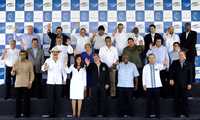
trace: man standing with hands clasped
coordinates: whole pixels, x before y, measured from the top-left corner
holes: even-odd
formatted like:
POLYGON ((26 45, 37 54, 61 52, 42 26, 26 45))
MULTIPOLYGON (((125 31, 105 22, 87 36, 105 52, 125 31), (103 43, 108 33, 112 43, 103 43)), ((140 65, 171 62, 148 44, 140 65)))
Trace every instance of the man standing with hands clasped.
POLYGON ((151 118, 153 117, 160 118, 160 87, 161 89, 163 85, 162 84, 160 76, 160 71, 164 69, 168 63, 167 61, 163 61, 163 63, 162 64, 156 63, 156 58, 155 54, 152 53, 147 56, 148 62, 149 63, 145 65, 143 69, 142 79, 143 81, 143 85, 144 91, 145 91, 147 95, 146 104, 146 118, 151 118))
POLYGON ((179 60, 174 61, 170 67, 169 71, 170 73, 170 85, 175 87, 175 101, 176 117, 189 117, 188 113, 189 111, 188 105, 187 92, 191 90, 192 87, 191 84, 193 78, 192 73, 192 66, 186 59, 186 53, 184 51, 180 51, 179 54, 179 60))

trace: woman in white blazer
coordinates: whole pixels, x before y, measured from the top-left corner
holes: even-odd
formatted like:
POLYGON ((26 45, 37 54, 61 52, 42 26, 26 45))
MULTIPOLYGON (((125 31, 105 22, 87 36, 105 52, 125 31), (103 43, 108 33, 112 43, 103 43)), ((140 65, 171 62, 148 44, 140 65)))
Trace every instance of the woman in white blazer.
POLYGON ((84 92, 86 88, 86 71, 84 67, 84 64, 81 58, 81 55, 79 54, 78 53, 75 57, 75 64, 74 64, 69 67, 67 67, 66 65, 65 70, 67 73, 72 73, 72 76, 70 84, 70 98, 72 101, 73 118, 76 118, 76 116, 79 120, 80 116, 81 109, 82 103, 83 98, 84 100, 84 92), (76 106, 77 105, 79 106, 76 106))

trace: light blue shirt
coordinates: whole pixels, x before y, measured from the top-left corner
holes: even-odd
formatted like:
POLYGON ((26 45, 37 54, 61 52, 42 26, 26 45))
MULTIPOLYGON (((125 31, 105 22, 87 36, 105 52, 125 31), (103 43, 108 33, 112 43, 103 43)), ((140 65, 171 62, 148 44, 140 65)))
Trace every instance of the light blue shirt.
POLYGON ((163 64, 163 63, 165 60, 165 58, 168 62, 166 66, 168 69, 169 67, 169 57, 168 52, 166 47, 162 46, 158 47, 154 47, 147 52, 147 56, 152 53, 156 56, 156 63, 159 64, 163 64))
POLYGON ((16 35, 16 33, 13 34, 15 40, 18 41, 20 41, 24 43, 24 46, 20 46, 23 48, 20 48, 26 50, 32 47, 32 40, 33 38, 37 38, 38 39, 38 43, 39 49, 41 47, 41 43, 40 38, 39 36, 33 33, 34 34, 26 34, 26 33, 19 36, 16 35))
POLYGON ((134 78, 139 76, 139 73, 135 64, 130 62, 129 61, 126 65, 123 61, 123 63, 121 63, 117 66, 118 70, 118 82, 117 86, 119 87, 132 88, 134 87, 134 78))
POLYGON ((169 53, 170 58, 170 62, 172 65, 173 61, 180 59, 179 58, 179 52, 178 52, 173 51, 169 53))

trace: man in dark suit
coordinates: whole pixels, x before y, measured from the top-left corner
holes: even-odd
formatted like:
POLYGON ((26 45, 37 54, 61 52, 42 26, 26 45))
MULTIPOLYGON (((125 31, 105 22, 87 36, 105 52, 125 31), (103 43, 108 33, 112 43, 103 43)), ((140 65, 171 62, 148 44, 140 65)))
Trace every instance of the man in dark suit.
POLYGON ((50 50, 55 46, 56 41, 56 37, 62 37, 63 41, 62 40, 63 45, 68 45, 68 43, 70 39, 70 37, 62 33, 62 27, 60 26, 59 25, 56 29, 56 33, 52 33, 51 30, 51 24, 48 24, 47 31, 47 33, 49 37, 51 40, 49 51, 50 50))
POLYGON ((186 53, 184 51, 180 51, 182 52, 179 52, 179 60, 174 61, 170 67, 169 72, 170 81, 170 85, 175 87, 175 104, 176 116, 179 117, 183 116, 188 117, 189 117, 189 109, 188 105, 187 92, 192 88, 191 84, 192 78, 192 68, 191 64, 187 61, 186 60, 186 53))
POLYGON ((156 26, 153 24, 152 23, 149 27, 150 33, 146 35, 145 34, 144 40, 145 44, 144 55, 146 56, 147 51, 150 49, 150 46, 154 46, 155 45, 155 41, 153 40, 156 40, 158 38, 162 40, 162 41, 161 41, 163 45, 163 40, 164 41, 162 36, 158 33, 156 33, 156 26))
POLYGON ((195 57, 197 54, 195 44, 196 46, 197 38, 197 33, 196 31, 192 31, 191 29, 191 25, 190 23, 186 23, 185 26, 185 32, 181 33, 180 36, 180 45, 183 50, 186 51, 187 60, 193 67, 193 72, 192 70, 193 76, 193 80, 192 78, 193 82, 195 78, 195 57))
POLYGON ((109 69, 107 65, 106 64, 101 62, 99 57, 98 54, 94 54, 94 63, 89 63, 91 62, 87 59, 86 58, 85 62, 87 66, 87 71, 90 71, 94 74, 91 74, 92 82, 91 92, 92 100, 91 113, 94 113, 91 115, 95 116, 98 115, 98 117, 102 117, 106 115, 106 94, 108 89, 110 85, 109 69))
POLYGON ((35 79, 32 86, 31 93, 32 91, 32 96, 34 97, 41 98, 42 96, 42 90, 41 86, 42 76, 41 66, 43 65, 44 61, 44 53, 43 49, 39 48, 38 45, 38 40, 37 38, 33 38, 32 41, 32 48, 30 48, 27 50, 28 54, 28 58, 33 64, 34 69, 35 79))

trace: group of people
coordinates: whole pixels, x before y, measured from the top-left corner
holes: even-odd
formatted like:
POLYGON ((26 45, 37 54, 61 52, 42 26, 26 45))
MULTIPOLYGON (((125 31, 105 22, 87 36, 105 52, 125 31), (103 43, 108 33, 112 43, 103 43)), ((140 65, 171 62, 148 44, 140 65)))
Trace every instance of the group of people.
POLYGON ((74 29, 70 37, 62 33, 62 27, 56 27, 56 33, 51 33, 51 26, 49 23, 47 33, 51 41, 49 49, 50 55, 46 60, 44 54, 39 37, 33 33, 33 26, 27 26, 28 33, 20 36, 15 35, 15 40, 10 40, 10 47, 6 48, 2 56, 2 60, 4 60, 6 69, 5 74, 6 94, 5 99, 11 98, 11 89, 13 84, 15 88, 16 100, 16 117, 21 117, 22 113, 28 118, 30 115, 30 95, 38 98, 42 97, 41 92, 41 84, 43 72, 47 71, 47 79, 46 84, 48 105, 49 107, 47 117, 55 117, 57 113, 56 109, 59 104, 59 98, 62 97, 63 87, 67 84, 69 87, 69 96, 72 106, 72 117, 80 119, 82 103, 85 97, 91 97, 92 103, 91 116, 107 116, 106 112, 107 108, 107 97, 109 96, 113 99, 118 98, 119 107, 119 116, 123 117, 132 116, 132 107, 133 97, 146 96, 146 112, 145 117, 151 118, 152 117, 160 118, 160 96, 165 97, 174 96, 176 112, 177 117, 185 116, 189 117, 188 99, 187 101, 188 93, 192 87, 192 82, 195 77, 195 61, 196 51, 195 46, 197 39, 197 33, 191 30, 191 23, 185 23, 185 31, 179 35, 175 34, 173 26, 169 26, 167 32, 162 35, 156 32, 156 27, 153 23, 149 27, 150 32, 143 37, 139 32, 138 28, 134 27, 132 33, 125 33, 123 24, 119 23, 115 31, 110 36, 105 33, 105 29, 103 25, 98 26, 98 32, 92 34, 92 36, 88 36, 86 29, 84 27, 80 28, 79 33, 76 33, 74 29), (16 41, 21 41, 21 50, 16 48, 16 41))

